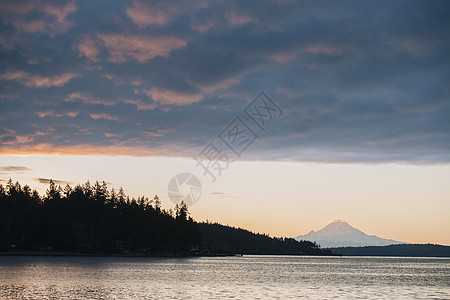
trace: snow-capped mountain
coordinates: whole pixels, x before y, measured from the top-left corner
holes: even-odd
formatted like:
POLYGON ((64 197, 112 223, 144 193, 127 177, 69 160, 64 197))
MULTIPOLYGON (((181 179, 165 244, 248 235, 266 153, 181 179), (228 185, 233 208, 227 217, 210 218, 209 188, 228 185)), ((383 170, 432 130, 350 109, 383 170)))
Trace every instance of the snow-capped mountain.
POLYGON ((405 244, 405 242, 396 241, 391 239, 385 239, 372 235, 368 235, 361 231, 353 227, 343 220, 336 220, 316 232, 313 230, 307 234, 296 237, 295 240, 305 240, 314 241, 324 248, 355 246, 384 246, 394 244, 405 244))

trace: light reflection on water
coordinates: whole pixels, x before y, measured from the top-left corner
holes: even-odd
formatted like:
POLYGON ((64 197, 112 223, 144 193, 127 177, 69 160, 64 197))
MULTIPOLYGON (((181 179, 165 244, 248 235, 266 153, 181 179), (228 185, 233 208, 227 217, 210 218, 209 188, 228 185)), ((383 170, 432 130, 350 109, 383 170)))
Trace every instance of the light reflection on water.
POLYGON ((301 297, 312 299, 360 298, 371 299, 413 299, 450 299, 450 259, 423 258, 339 257, 248 256, 240 257, 171 258, 113 258, 91 257, 12 257, 0 256, 0 299, 227 299, 295 299, 301 297))

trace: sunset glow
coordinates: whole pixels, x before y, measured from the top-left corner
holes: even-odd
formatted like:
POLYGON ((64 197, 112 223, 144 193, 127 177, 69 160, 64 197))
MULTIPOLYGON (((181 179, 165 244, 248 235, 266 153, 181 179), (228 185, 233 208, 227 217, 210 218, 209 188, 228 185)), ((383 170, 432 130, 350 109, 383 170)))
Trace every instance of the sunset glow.
POLYGON ((4 185, 9 179, 27 184, 44 195, 50 178, 60 185, 104 181, 114 188, 122 187, 132 196, 159 196, 165 208, 174 208, 167 194, 167 183, 176 175, 183 172, 195 174, 202 183, 202 196, 189 210, 196 221, 209 220, 276 236, 294 237, 322 227, 335 219, 344 219, 367 233, 406 242, 450 244, 450 79, 449 4, 444 1, 400 1, 395 3, 374 1, 315 2, 275 1, 242 2, 238 1, 134 1, 2 1, 0 5, 1 30, 0 43, 0 183, 4 185), (213 179, 199 166, 198 157, 210 145, 219 146, 230 164, 213 179), (244 138, 238 151, 225 142, 238 119, 251 135, 244 138), (257 115, 246 111, 261 94, 272 107, 256 106, 257 115))

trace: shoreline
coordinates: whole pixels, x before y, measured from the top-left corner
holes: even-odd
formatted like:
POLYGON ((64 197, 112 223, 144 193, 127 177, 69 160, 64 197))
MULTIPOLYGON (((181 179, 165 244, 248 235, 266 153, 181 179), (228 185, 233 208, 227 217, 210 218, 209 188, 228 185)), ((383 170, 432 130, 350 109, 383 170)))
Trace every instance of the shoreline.
POLYGON ((249 254, 229 253, 230 254, 220 253, 207 254, 187 253, 130 253, 116 254, 94 253, 73 252, 55 251, 50 252, 44 251, 0 251, 0 256, 31 256, 54 257, 131 257, 142 258, 146 257, 153 258, 151 257, 172 258, 211 257, 240 257, 248 255, 256 255, 279 256, 289 255, 290 256, 306 256, 329 257, 342 257, 342 255, 336 254, 327 255, 321 254, 270 254, 265 253, 263 254, 253 253, 249 254))
POLYGON ((242 254, 236 253, 213 253, 209 254, 191 253, 173 253, 169 252, 163 253, 117 253, 113 254, 97 253, 71 252, 57 251, 0 251, 0 257, 24 257, 28 256, 47 257, 94 257, 117 258, 184 258, 207 257, 232 257, 255 256, 301 256, 324 257, 382 257, 405 258, 450 258, 450 256, 431 256, 423 255, 425 256, 405 255, 384 255, 380 254, 376 255, 369 255, 355 254, 351 255, 347 254, 303 254, 286 254, 274 253, 270 254, 266 253, 261 254, 255 253, 246 253, 242 254))
POLYGON ((172 258, 181 257, 179 258, 188 257, 202 257, 213 256, 217 257, 224 256, 241 256, 236 254, 220 254, 204 255, 200 255, 185 253, 153 253, 149 254, 143 253, 130 253, 116 254, 94 253, 72 252, 64 252, 56 251, 52 252, 32 251, 15 251, 13 252, 0 252, 0 256, 49 256, 58 257, 56 256, 65 257, 165 257, 172 258))

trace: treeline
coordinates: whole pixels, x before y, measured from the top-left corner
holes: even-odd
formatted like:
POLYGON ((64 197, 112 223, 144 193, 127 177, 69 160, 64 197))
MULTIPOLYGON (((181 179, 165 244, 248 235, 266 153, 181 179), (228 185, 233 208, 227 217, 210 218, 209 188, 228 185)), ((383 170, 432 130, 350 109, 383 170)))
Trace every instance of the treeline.
POLYGON ((296 255, 300 254, 309 255, 332 255, 332 251, 320 249, 318 245, 314 242, 308 241, 298 241, 292 238, 284 238, 270 237, 264 234, 257 234, 241 228, 236 228, 215 223, 199 223, 202 237, 204 243, 215 249, 221 249, 228 252, 246 254, 271 254, 296 255))
POLYGON ((252 233, 246 230, 210 223, 197 223, 190 215, 186 204, 182 202, 169 210, 162 209, 158 195, 150 199, 143 196, 131 198, 125 194, 121 187, 117 192, 113 189, 109 190, 105 182, 92 184, 87 183, 73 187, 67 185, 63 188, 51 181, 45 195, 41 195, 27 185, 22 186, 9 180, 5 186, 0 184, 0 251, 46 251, 73 252, 93 254, 170 254, 208 255, 241 253, 246 254, 328 254, 332 252, 321 250, 316 243, 285 238, 275 238, 264 235, 252 233))
POLYGON ((186 204, 177 205, 174 211, 161 209, 161 204, 158 195, 151 199, 145 197, 131 198, 125 194, 122 188, 117 191, 108 189, 105 182, 92 185, 88 182, 74 187, 68 185, 63 188, 50 181, 49 188, 44 196, 40 196, 36 190, 32 191, 28 185, 23 186, 10 180, 4 187, 0 184, 0 249, 41 250, 68 251, 78 251, 91 253, 158 252, 188 251, 200 244, 200 233, 197 225, 189 215, 186 204))

